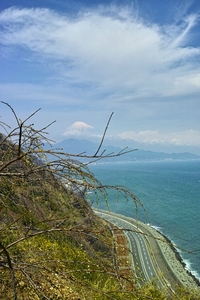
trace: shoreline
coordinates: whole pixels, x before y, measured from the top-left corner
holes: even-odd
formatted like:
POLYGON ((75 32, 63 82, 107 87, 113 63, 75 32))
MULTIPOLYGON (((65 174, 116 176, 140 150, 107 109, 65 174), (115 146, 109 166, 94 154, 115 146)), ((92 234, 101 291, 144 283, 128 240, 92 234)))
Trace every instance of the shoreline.
POLYGON ((197 279, 193 273, 192 275, 192 271, 187 269, 186 263, 184 261, 179 252, 173 244, 171 240, 165 235, 157 229, 150 225, 147 226, 149 226, 155 230, 161 235, 162 235, 164 239, 168 242, 168 244, 173 252, 175 253, 176 258, 182 265, 184 269, 188 274, 190 276, 191 276, 198 286, 200 286, 200 280, 198 278, 197 279))
MULTIPOLYGON (((138 227, 142 229, 145 229, 150 236, 158 246, 163 259, 163 261, 167 267, 168 270, 171 274, 173 278, 181 284, 189 287, 190 288, 195 288, 199 289, 200 287, 200 281, 192 274, 190 270, 186 269, 186 265, 183 260, 180 254, 170 239, 157 229, 156 229, 152 226, 128 217, 126 217, 127 219, 132 220, 139 225, 138 227)), ((156 261, 157 259, 155 255, 156 261)))
POLYGON ((144 223, 140 221, 117 213, 111 212, 104 210, 98 209, 94 209, 100 211, 110 214, 121 216, 122 218, 127 220, 135 225, 144 232, 151 245, 152 251, 158 266, 166 279, 170 282, 171 286, 174 287, 179 284, 186 286, 193 289, 200 289, 200 283, 199 279, 194 276, 191 271, 186 268, 186 265, 182 258, 180 254, 170 239, 157 229, 150 225, 144 223))

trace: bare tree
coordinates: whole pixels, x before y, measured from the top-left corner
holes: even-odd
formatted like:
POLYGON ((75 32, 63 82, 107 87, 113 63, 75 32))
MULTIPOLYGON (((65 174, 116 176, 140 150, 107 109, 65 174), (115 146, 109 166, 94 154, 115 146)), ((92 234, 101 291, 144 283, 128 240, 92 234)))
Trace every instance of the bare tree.
MULTIPOLYGON (((113 189, 127 201, 131 200, 137 215, 138 205, 143 206, 142 202, 129 190, 123 187, 104 185, 96 178, 89 168, 91 163, 107 158, 119 157, 133 150, 125 148, 117 153, 108 153, 103 149, 103 144, 113 113, 110 116, 105 128, 98 148, 92 156, 84 152, 77 154, 67 153, 62 149, 53 148, 54 141, 48 138, 48 129, 54 122, 40 129, 36 129, 30 120, 40 109, 34 112, 23 121, 19 119, 14 109, 7 103, 1 101, 2 105, 6 105, 11 111, 16 122, 16 127, 12 130, 7 123, 0 121, 0 273, 0 300, 13 299, 77 299, 168 299, 154 284, 150 288, 138 290, 135 283, 136 280, 129 262, 124 257, 128 258, 130 251, 119 229, 110 224, 104 222, 95 215, 81 192, 84 189, 92 189, 97 201, 101 197, 108 203, 107 194, 108 190, 113 189), (123 257, 123 266, 118 260, 119 256, 123 257), (115 240, 112 232, 117 232, 115 240)), ((180 290, 180 294, 183 300, 185 290, 180 290)))
MULTIPOLYGON (((110 238, 110 228, 101 225, 97 226, 98 222, 89 206, 80 193, 74 193, 83 189, 92 189, 97 198, 101 196, 107 202, 107 189, 115 189, 117 193, 122 194, 126 200, 132 199, 137 212, 138 204, 142 205, 139 199, 130 191, 123 187, 102 185, 90 170, 89 166, 92 162, 107 158, 117 157, 132 151, 125 148, 117 153, 107 153, 102 147, 107 130, 113 114, 110 115, 99 146, 94 155, 88 155, 84 152, 78 154, 66 153, 61 149, 53 148, 53 141, 47 137, 47 130, 54 122, 40 129, 35 129, 34 124, 28 122, 40 109, 34 112, 23 121, 19 119, 14 109, 7 103, 0 101, 11 110, 16 121, 16 127, 12 130, 6 122, 0 121, 1 132, 0 137, 0 180, 1 184, 0 193, 0 229, 2 236, 0 243, 0 267, 9 272, 13 291, 13 298, 18 299, 18 291, 23 289, 23 284, 27 287, 24 281, 28 282, 28 286, 33 294, 36 293, 40 299, 55 299, 48 296, 37 280, 33 271, 36 267, 44 275, 47 269, 51 269, 46 261, 43 266, 35 262, 31 264, 28 258, 21 259, 22 254, 26 257, 25 253, 21 250, 30 240, 37 244, 36 237, 49 237, 58 243, 63 234, 70 243, 80 245, 93 257, 97 255, 93 248, 102 249, 97 261, 102 267, 90 266, 88 271, 83 261, 79 260, 79 269, 75 258, 69 273, 79 272, 93 272, 97 277, 108 276, 106 280, 110 281, 109 276, 115 281, 121 279, 131 282, 130 276, 120 275, 116 269, 113 273, 113 263, 105 266, 106 255, 114 260, 115 253, 111 251, 112 245, 110 238), (84 218, 84 222, 78 217, 72 222, 73 214, 78 212, 72 211, 69 203, 78 208, 84 218), (60 199, 52 199, 55 192, 59 192, 60 199), (65 213, 59 217, 59 212, 62 208, 65 213), (102 252, 105 257, 102 263, 102 252), (50 183, 51 188, 47 187, 47 183, 50 183), (33 197, 30 202, 30 192, 33 197), (87 163, 81 159, 87 159, 87 163), (68 204, 68 211, 65 209, 68 204)), ((102 290, 96 289, 107 299, 113 299, 113 295, 102 290)), ((64 275, 71 277, 65 272, 59 272, 60 281, 64 275)), ((8 277, 2 283, 4 287, 9 281, 8 277)), ((83 289, 84 284, 81 280, 79 284, 83 289)), ((51 262, 55 262, 55 258, 51 257, 51 262)), ((49 284, 54 285, 49 277, 49 284)), ((95 288, 87 284, 91 290, 95 288)), ((115 293, 121 293, 123 289, 115 293)))

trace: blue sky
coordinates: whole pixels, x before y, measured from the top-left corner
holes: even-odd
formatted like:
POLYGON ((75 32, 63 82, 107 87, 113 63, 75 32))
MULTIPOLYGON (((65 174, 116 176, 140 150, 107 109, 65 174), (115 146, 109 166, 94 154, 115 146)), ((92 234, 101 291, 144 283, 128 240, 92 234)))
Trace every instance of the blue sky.
MULTIPOLYGON (((29 0, 3 0, 0 4, 0 100, 8 102, 22 120, 38 108, 43 108, 33 119, 38 129, 54 120, 58 121, 49 128, 49 137, 57 141, 73 136, 95 140, 102 134, 110 114, 114 112, 107 136, 107 142, 127 146, 160 151, 189 151, 200 154, 200 0, 169 0, 101 1, 29 0)), ((6 106, 0 103, 0 119, 14 127, 14 120, 6 106)))

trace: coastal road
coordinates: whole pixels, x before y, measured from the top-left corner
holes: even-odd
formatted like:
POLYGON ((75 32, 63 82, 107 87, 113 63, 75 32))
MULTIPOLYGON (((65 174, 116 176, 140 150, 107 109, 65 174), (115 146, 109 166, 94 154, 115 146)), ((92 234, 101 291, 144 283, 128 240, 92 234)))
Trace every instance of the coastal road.
POLYGON ((155 276, 158 280, 159 287, 164 287, 163 281, 160 277, 159 270, 156 264, 155 258, 154 258, 150 248, 150 245, 147 238, 144 233, 140 230, 137 225, 132 223, 135 221, 131 222, 124 217, 118 214, 110 213, 106 211, 94 210, 95 213, 100 217, 108 221, 116 226, 121 229, 122 229, 127 238, 129 242, 130 250, 132 254, 132 259, 133 267, 135 271, 138 278, 142 278, 146 281, 151 281, 155 276))

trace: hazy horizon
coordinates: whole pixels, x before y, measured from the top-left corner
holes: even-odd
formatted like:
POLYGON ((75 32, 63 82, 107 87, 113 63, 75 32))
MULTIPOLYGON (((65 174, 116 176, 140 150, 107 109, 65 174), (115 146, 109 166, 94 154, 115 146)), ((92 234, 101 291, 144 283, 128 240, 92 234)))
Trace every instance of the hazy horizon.
MULTIPOLYGON (((152 145, 148 145, 140 144, 134 141, 129 140, 131 141, 126 140, 126 142, 123 140, 113 140, 105 138, 104 142, 102 146, 102 149, 106 149, 107 146, 111 146, 123 148, 127 147, 131 149, 143 150, 148 151, 157 152, 161 152, 169 154, 176 153, 183 153, 187 152, 200 156, 200 148, 187 147, 183 146, 172 148, 174 147, 168 146, 169 147, 159 145, 159 146, 152 145)), ((85 140, 91 142, 96 144, 94 145, 99 145, 100 141, 101 141, 100 138, 91 138, 82 136, 72 136, 70 137, 65 137, 60 140, 56 142, 56 144, 70 139, 81 140, 85 140)))

